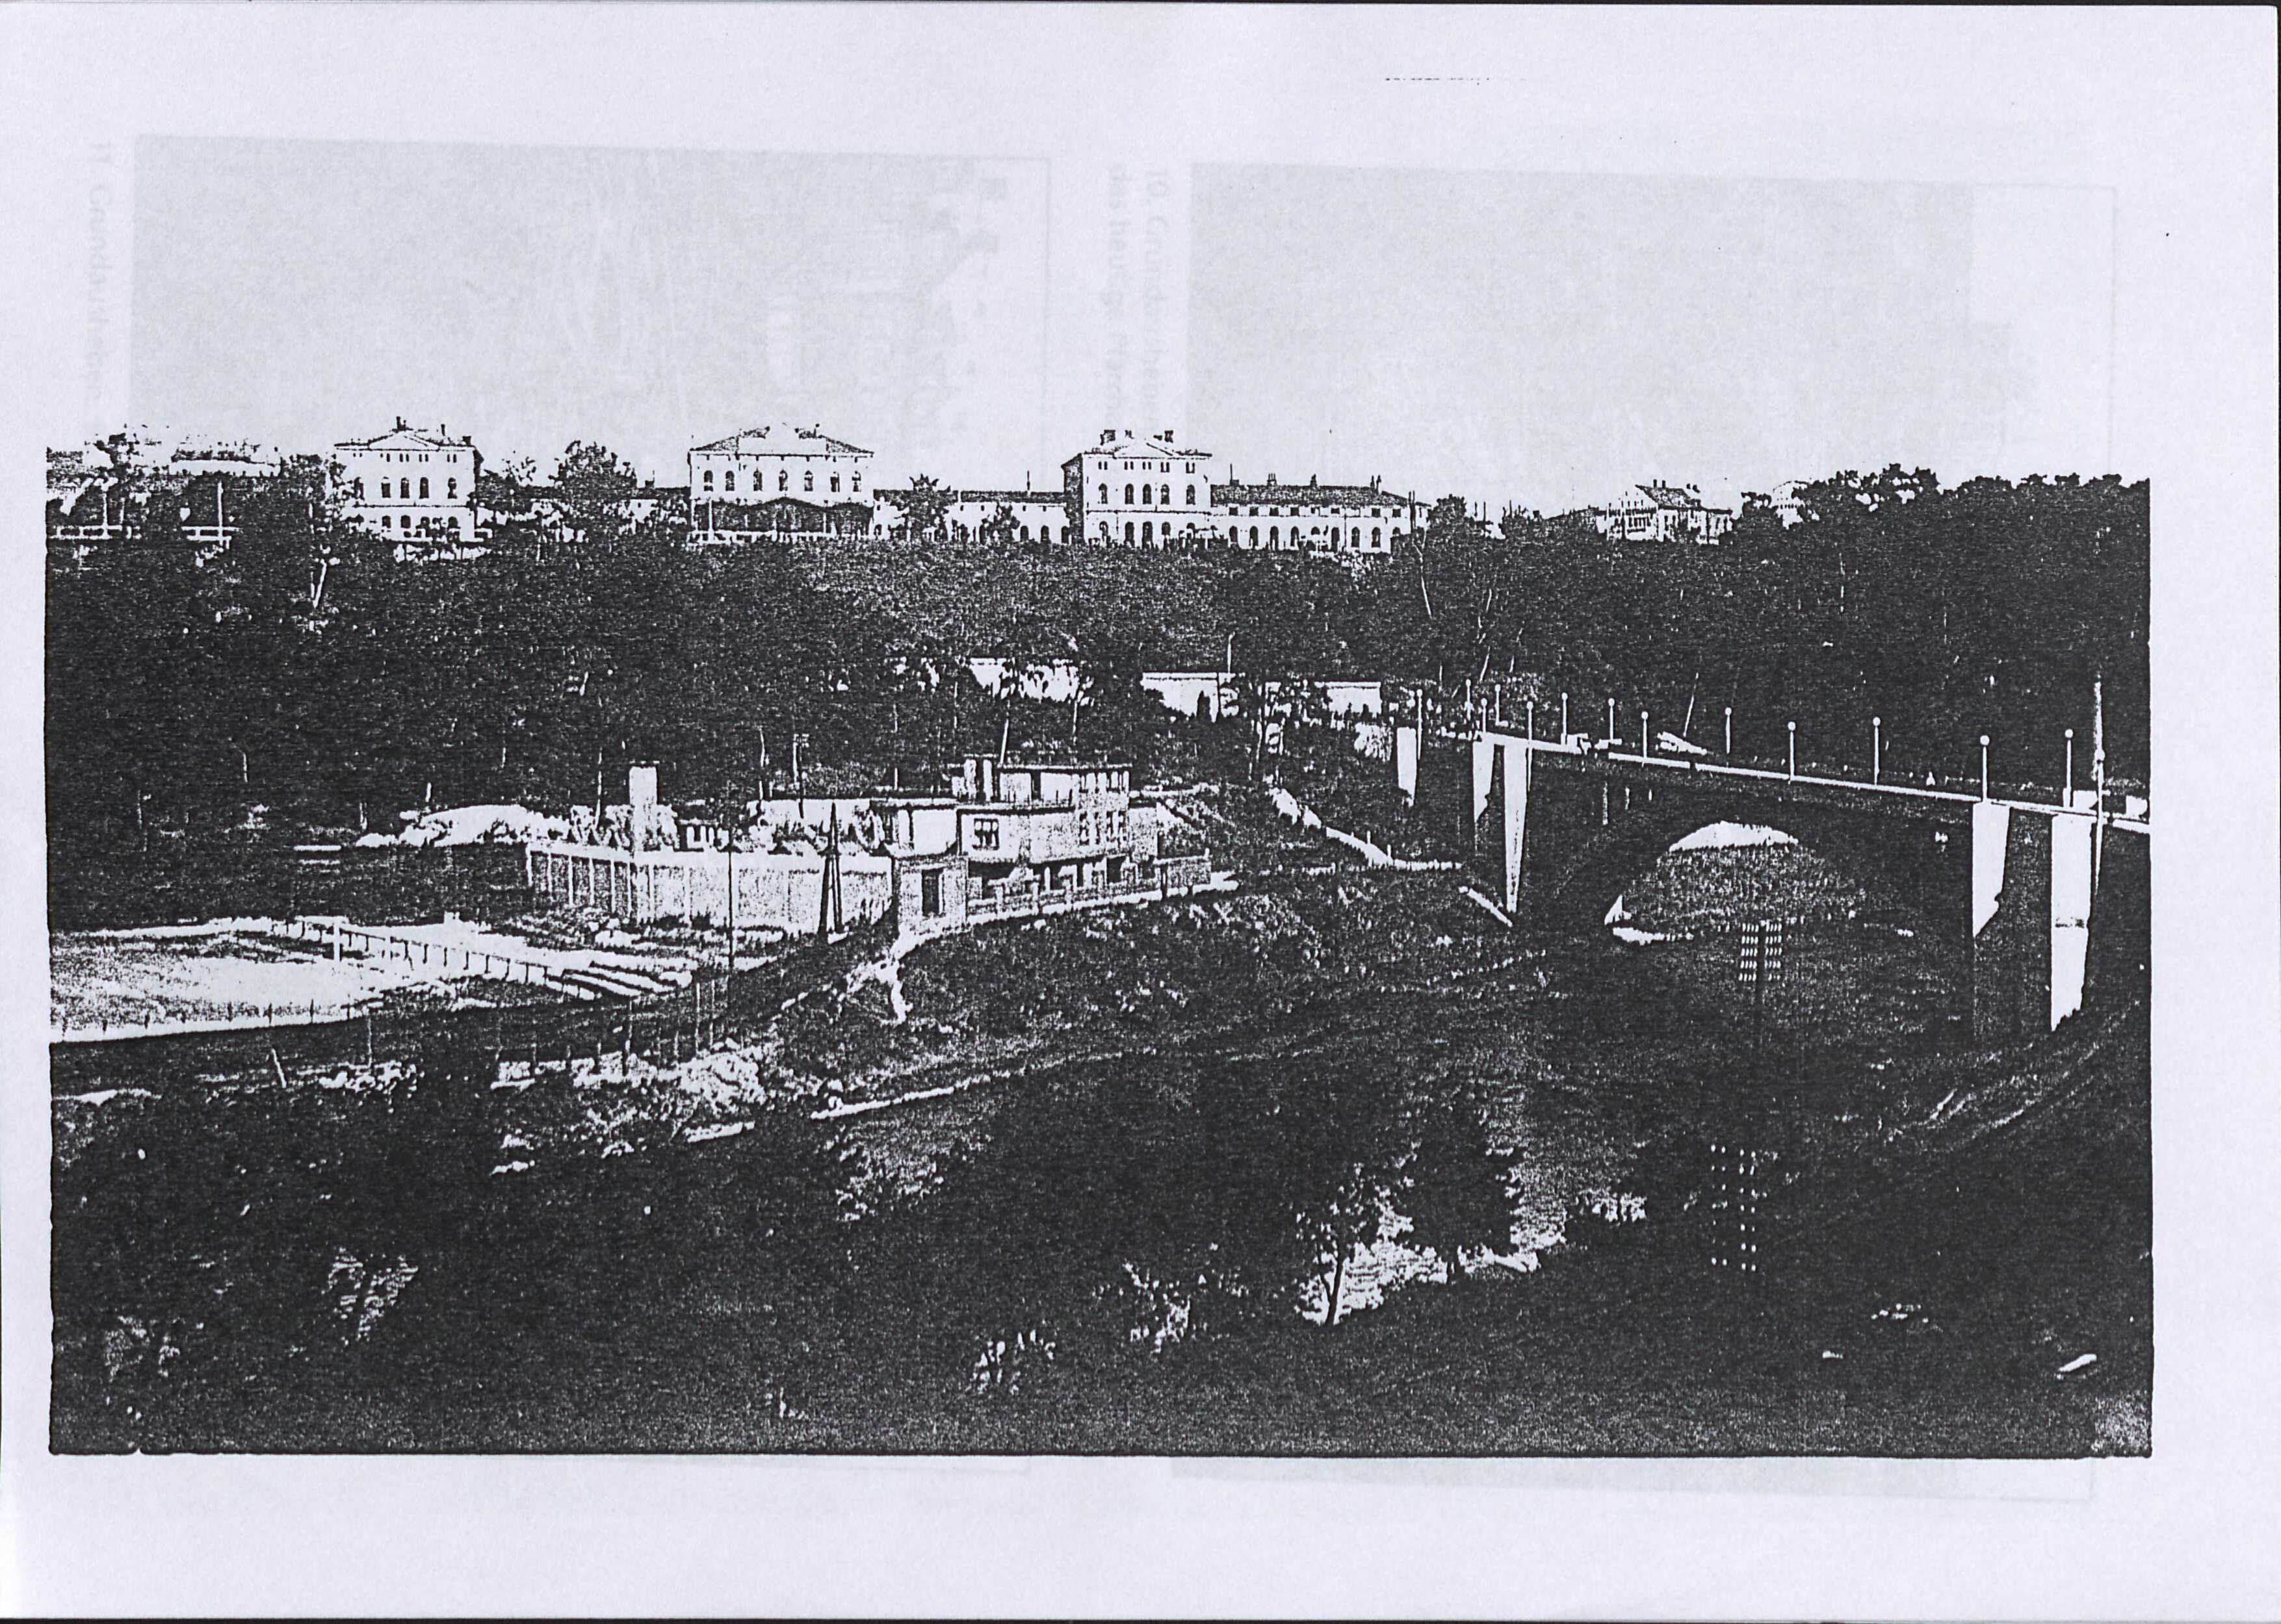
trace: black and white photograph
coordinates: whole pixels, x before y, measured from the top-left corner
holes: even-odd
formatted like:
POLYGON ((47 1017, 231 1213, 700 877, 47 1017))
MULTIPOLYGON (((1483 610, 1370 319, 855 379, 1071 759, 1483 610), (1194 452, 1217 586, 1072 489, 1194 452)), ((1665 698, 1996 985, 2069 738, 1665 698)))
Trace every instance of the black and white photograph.
MULTIPOLYGON (((2165 1123, 2272 1149, 2270 1049, 2246 1035, 2223 1089, 2163 1035, 2270 1019, 2274 655, 2180 620, 2167 569, 2271 625, 2272 402, 2240 421, 2233 477, 2260 535, 2181 524, 2207 495, 2149 420, 2147 209, 2099 142, 1931 96, 1906 142, 1855 104, 1849 145, 1759 162, 1684 45, 1781 56, 1778 13, 1551 13, 1349 12, 1162 8, 659 8, 649 55, 638 7, 241 12, 274 79, 360 87, 347 105, 192 117, 150 42, 199 35, 197 7, 12 19, 42 61, 78 42, 137 47, 46 104, 167 87, 83 117, 50 154, 58 389, 11 408, 45 458, 42 570, 19 511, 19 890, 46 983, 45 1080, 10 1071, 9 1448, 67 1473, 205 1462, 769 1459, 932 1470, 1425 1471, 1756 1461, 1753 1470, 2036 1471, 2063 1502, 2162 1464, 2173 1375, 2200 1356, 2164 1253, 2165 1123), (2209 797, 2250 819, 2231 884, 2241 995, 2214 1019, 2177 929, 2173 859, 2213 856, 2209 797), (450 45, 510 81, 484 114, 463 60, 394 118, 383 94, 450 45), (705 131, 662 111, 678 74, 699 97, 771 97, 705 131), (2181 656, 2246 662, 2223 696, 2161 676, 2181 656), (550 18, 570 29, 553 101, 539 43, 550 18), (1553 119, 1524 103, 1624 86, 1553 119), (619 76, 591 125, 562 109, 619 76)), ((2273 383, 2271 196, 2248 287, 2234 363, 2273 383)), ((1936 18, 1798 12, 1801 30, 1923 46, 1936 18)), ((2175 96, 2239 28, 2201 14, 2154 80, 2175 96)), ((2273 1260, 2271 1162, 2237 1263, 2273 1260)), ((2012 42, 1997 12, 1958 12, 1950 42, 2012 42)), ((1660 1593, 1684 1612, 1749 1607, 1725 1591, 1660 1593)), ((2273 178, 2270 127, 2225 172, 2273 178)), ((2275 1329, 2269 1278, 2238 1326, 2275 1329)))

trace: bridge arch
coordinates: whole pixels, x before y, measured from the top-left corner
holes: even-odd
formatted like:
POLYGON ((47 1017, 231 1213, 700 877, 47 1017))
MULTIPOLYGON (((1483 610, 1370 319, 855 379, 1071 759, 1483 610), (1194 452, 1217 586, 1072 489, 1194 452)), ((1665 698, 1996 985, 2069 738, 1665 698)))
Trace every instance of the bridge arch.
MULTIPOLYGON (((1866 809, 1818 804, 1785 796, 1781 785, 1719 779, 1642 783, 1594 770, 1594 764, 1541 752, 1527 791, 1518 904, 1532 928, 1567 935, 1600 930, 1613 903, 1675 844, 1710 825, 1734 823, 1777 830, 1827 862, 1882 904, 1898 906, 1936 939, 1960 948, 1970 942, 1971 856, 1968 826, 1952 827, 1954 820, 1884 805, 1866 809)), ((1502 869, 1500 782, 1493 782, 1474 830, 1475 856, 1502 869)))

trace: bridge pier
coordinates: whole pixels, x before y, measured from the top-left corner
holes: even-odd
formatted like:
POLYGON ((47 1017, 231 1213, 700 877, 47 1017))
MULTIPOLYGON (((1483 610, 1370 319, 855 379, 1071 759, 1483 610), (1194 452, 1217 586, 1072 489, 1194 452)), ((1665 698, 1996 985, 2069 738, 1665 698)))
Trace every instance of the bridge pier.
POLYGON ((2072 812, 2025 813, 1999 803, 1983 802, 1974 805, 1972 822, 1972 926, 1973 1030, 1976 1042, 2016 1042, 2047 1034, 2084 1007, 2093 897, 2092 817, 2072 812))

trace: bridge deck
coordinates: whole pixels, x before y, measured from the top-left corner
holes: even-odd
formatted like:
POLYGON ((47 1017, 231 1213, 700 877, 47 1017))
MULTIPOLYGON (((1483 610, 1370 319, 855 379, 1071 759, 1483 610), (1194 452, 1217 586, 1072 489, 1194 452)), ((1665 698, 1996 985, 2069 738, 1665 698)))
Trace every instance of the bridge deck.
MULTIPOLYGON (((1635 751, 1581 747, 1492 731, 1481 735, 1497 743, 1525 746, 1534 754, 1589 768, 1596 766, 1613 775, 1617 767, 1636 768, 1656 777, 1687 778, 1804 794, 1819 802, 1871 805, 1915 803, 1921 815, 1960 821, 1970 817, 1970 808, 1983 802, 2046 818, 2069 811, 2053 801, 2029 801, 1901 784, 1887 784, 1713 762, 1695 758, 1646 755, 1635 751)), ((2103 820, 2110 830, 2143 835, 2150 834, 2151 820, 2107 812, 2103 820)))

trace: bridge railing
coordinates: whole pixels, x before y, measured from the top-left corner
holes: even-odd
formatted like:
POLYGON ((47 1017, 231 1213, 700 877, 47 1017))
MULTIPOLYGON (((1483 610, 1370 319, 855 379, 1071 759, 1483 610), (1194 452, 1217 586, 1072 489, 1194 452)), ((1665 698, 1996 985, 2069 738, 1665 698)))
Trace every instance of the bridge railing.
POLYGON ((1494 734, 1524 742, 1535 751, 1674 771, 1778 781, 1961 804, 1985 801, 2019 810, 2046 813, 2062 806, 2076 812, 2101 813, 2109 825, 2144 833, 2151 825, 2146 798, 2111 782, 2106 789, 2104 808, 2090 804, 2094 791, 2073 789, 2064 797, 2057 786, 1991 781, 1984 794, 1977 778, 1946 776, 1928 784, 1911 783, 1889 775, 1869 776, 1858 769, 1802 758, 1794 768, 1787 760, 1754 756, 1644 751, 1573 734, 1566 740, 1530 739, 1524 731, 1506 734, 1492 729, 1494 734))

